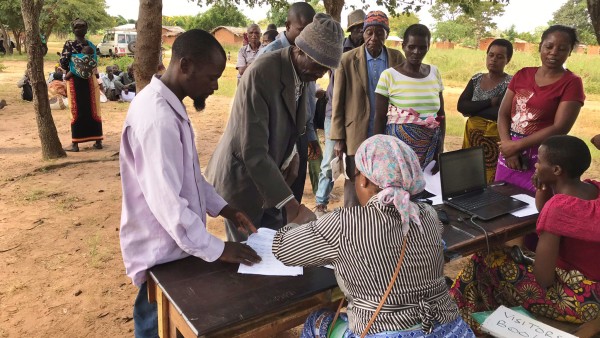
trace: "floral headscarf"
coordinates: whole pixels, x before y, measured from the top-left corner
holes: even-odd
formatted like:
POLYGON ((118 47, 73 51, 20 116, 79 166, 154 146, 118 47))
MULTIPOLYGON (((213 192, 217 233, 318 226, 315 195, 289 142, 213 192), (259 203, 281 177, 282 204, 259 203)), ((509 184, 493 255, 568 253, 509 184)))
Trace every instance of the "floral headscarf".
POLYGON ((402 221, 402 231, 405 236, 409 229, 409 224, 411 220, 422 230, 418 206, 410 200, 410 196, 417 194, 424 190, 425 184, 421 167, 417 156, 411 148, 396 137, 385 135, 375 135, 364 141, 359 147, 355 155, 356 168, 367 178, 382 189, 377 195, 379 201, 385 205, 394 205, 400 213, 402 221))

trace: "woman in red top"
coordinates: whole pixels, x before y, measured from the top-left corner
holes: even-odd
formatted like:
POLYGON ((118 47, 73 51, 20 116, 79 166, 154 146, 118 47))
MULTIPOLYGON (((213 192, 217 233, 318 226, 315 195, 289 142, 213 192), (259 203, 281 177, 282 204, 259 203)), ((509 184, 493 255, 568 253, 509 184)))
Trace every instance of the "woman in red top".
POLYGON ((494 309, 500 305, 511 306, 521 305, 533 313, 556 320, 574 323, 592 322, 600 313, 600 260, 594 259, 600 251, 600 182, 588 180, 581 182, 580 177, 591 165, 591 154, 586 144, 577 137, 562 135, 547 138, 539 148, 539 154, 533 181, 537 188, 536 204, 540 212, 536 228, 540 237, 535 256, 535 265, 527 265, 515 262, 504 248, 486 255, 478 254, 474 255, 463 271, 459 274, 450 291, 452 297, 456 300, 463 317, 472 328, 478 328, 471 317, 470 313, 494 309))
POLYGON ((499 147, 500 153, 496 174, 495 181, 505 181, 534 192, 535 189, 531 182, 537 155, 537 147, 549 136, 567 134, 575 122, 585 99, 581 78, 562 66, 565 62, 578 42, 575 29, 567 26, 553 25, 544 32, 539 48, 542 65, 538 67, 525 67, 515 74, 501 103, 498 115, 498 130, 500 138, 499 147))

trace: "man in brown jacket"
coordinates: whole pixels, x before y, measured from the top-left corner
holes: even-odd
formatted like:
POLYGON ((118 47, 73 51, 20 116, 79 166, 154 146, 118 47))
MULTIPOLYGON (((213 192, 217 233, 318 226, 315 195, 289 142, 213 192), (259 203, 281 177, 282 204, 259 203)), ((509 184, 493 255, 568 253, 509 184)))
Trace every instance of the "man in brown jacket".
MULTIPOLYGON (((314 18, 313 22, 306 26, 295 41, 296 45, 271 52, 256 59, 246 71, 239 83, 227 127, 205 171, 207 179, 230 205, 245 212, 257 227, 267 227, 277 230, 285 224, 280 211, 285 210, 288 221, 297 217, 300 206, 293 194, 283 173, 289 165, 289 159, 295 157, 294 150, 299 136, 305 132, 307 104, 308 82, 315 81, 326 73, 329 69, 338 67, 342 53, 343 30, 339 24, 328 15, 319 13, 314 18)), ((241 241, 246 238, 232 222, 226 221, 228 240, 241 241)))
POLYGON ((389 25, 387 16, 382 11, 370 11, 364 20, 363 29, 364 45, 343 54, 340 66, 335 73, 335 81, 333 91, 333 101, 331 135, 331 139, 335 141, 334 152, 341 160, 346 153, 347 176, 351 179, 346 179, 344 189, 344 207, 350 207, 359 205, 353 185, 355 173, 354 155, 358 147, 364 140, 373 135, 373 128, 375 108, 375 89, 382 71, 403 62, 404 58, 400 51, 386 48, 384 44, 389 32, 389 25))

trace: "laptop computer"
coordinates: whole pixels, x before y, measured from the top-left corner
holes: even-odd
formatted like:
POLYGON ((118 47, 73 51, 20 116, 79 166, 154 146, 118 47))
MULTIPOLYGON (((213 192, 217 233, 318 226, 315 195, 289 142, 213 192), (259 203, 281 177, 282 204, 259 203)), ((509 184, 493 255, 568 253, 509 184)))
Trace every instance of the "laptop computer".
POLYGON ((484 151, 482 147, 475 147, 443 153, 439 155, 440 167, 440 177, 443 203, 451 206, 483 220, 488 220, 526 207, 528 204, 488 188, 485 173, 484 151))

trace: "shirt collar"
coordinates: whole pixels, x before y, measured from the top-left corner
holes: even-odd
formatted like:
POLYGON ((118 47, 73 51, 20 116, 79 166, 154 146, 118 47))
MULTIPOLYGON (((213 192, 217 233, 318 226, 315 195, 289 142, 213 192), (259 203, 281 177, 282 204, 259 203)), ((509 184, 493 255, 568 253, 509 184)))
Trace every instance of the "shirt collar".
POLYGON ((386 52, 386 50, 384 46, 382 50, 382 51, 378 57, 375 57, 371 56, 371 55, 365 46, 366 57, 367 61, 374 60, 384 60, 385 58, 384 52, 385 54, 386 52))
POLYGON ((282 32, 278 35, 278 39, 281 40, 282 46, 283 48, 288 47, 292 45, 287 38, 286 31, 282 32))
POLYGON ((258 53, 262 47, 260 44, 259 47, 255 52, 251 47, 250 44, 247 44, 245 47, 246 54, 247 53, 258 53))
POLYGON ((154 75, 149 85, 153 89, 161 96, 166 100, 173 110, 185 120, 189 122, 189 118, 185 107, 182 101, 180 101, 174 93, 161 81, 157 75, 154 75))

